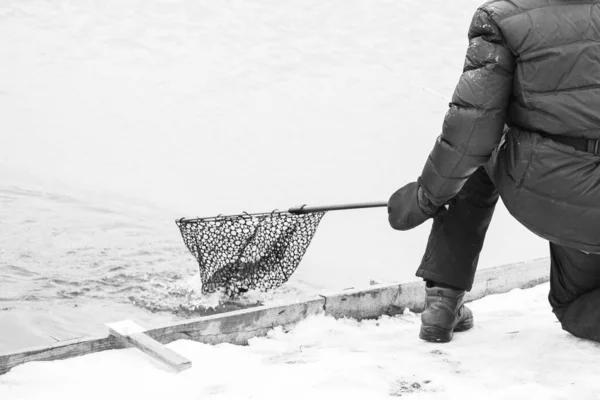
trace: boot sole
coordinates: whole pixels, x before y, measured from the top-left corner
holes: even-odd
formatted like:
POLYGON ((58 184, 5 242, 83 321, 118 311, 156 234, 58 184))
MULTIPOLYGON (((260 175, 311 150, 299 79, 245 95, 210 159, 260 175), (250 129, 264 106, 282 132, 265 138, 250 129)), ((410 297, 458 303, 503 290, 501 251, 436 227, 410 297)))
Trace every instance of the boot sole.
POLYGON ((422 326, 420 330, 419 337, 421 339, 429 342, 446 343, 451 341, 453 337, 453 332, 462 332, 471 329, 474 325, 472 317, 463 321, 455 326, 454 330, 448 330, 433 326, 422 326))
POLYGON ((447 330, 443 329, 433 326, 422 326, 420 330, 419 337, 421 339, 429 342, 433 342, 444 343, 452 341, 453 334, 452 330, 447 330))

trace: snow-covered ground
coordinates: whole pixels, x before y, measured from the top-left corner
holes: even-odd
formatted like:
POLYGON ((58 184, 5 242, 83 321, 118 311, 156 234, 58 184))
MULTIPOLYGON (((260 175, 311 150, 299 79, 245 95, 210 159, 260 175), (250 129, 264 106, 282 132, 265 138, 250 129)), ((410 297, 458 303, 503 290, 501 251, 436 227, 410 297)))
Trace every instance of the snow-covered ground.
MULTIPOLYGON (((104 322, 128 315, 142 321, 162 321, 203 301, 194 293, 196 264, 184 247, 174 222, 175 218, 282 209, 295 205, 387 200, 394 190, 417 177, 441 127, 447 104, 463 64, 468 23, 479 1, 359 0, 1 0, 0 5, 0 335, 0 351, 98 332, 104 322)), ((412 280, 425 246, 429 223, 407 234, 390 230, 384 209, 332 212, 324 218, 296 274, 279 293, 292 295, 368 284, 371 279, 386 282, 412 280)), ((547 256, 547 245, 518 225, 500 205, 481 258, 481 268, 547 256)))
POLYGON ((456 334, 452 342, 445 344, 428 343, 418 339, 419 315, 409 314, 359 322, 347 319, 336 320, 325 316, 311 316, 285 332, 280 328, 273 329, 267 337, 251 339, 249 346, 220 345, 212 346, 189 341, 174 341, 168 346, 193 361, 192 369, 175 374, 135 349, 109 351, 61 361, 30 363, 17 367, 0 379, 0 399, 20 400, 45 398, 76 399, 125 399, 138 398, 162 400, 169 398, 198 399, 387 399, 400 396, 415 399, 597 399, 600 395, 598 344, 576 338, 563 331, 551 311, 547 301, 548 283, 529 289, 489 296, 469 304, 476 318, 476 326, 470 331, 456 334))

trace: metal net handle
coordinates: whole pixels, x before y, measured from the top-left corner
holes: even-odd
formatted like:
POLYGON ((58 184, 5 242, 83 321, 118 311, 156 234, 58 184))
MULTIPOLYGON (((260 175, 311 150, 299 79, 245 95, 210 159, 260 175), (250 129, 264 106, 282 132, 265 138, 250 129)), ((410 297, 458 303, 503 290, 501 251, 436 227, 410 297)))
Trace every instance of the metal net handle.
POLYGON ((232 217, 239 217, 269 214, 276 214, 288 212, 288 213, 301 215, 305 214, 323 212, 343 210, 362 209, 384 207, 388 206, 387 201, 383 202, 379 202, 375 202, 353 203, 332 205, 316 206, 311 206, 303 205, 289 208, 287 211, 283 211, 275 210, 271 212, 255 213, 250 214, 248 213, 224 216, 221 215, 212 217, 198 218, 200 217, 182 218, 175 221, 177 222, 191 222, 201 220, 205 220, 218 219, 232 217))

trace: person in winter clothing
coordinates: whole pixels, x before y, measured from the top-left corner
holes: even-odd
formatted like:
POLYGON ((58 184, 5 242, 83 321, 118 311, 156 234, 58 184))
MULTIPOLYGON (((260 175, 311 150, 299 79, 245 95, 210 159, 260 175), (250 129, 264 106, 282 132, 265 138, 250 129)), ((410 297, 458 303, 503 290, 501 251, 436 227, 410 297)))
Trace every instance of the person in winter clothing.
POLYGON ((427 304, 422 316, 421 338, 428 341, 446 342, 452 339, 453 332, 473 327, 473 313, 463 304, 465 292, 471 290, 480 252, 499 197, 513 216, 532 232, 549 241, 551 261, 549 302, 563 329, 578 337, 600 341, 600 1, 532 0, 488 1, 476 10, 468 31, 469 42, 463 72, 457 85, 443 123, 442 133, 437 139, 419 178, 396 191, 388 202, 389 223, 396 230, 407 231, 432 218, 433 222, 426 250, 416 275, 426 280, 427 304))

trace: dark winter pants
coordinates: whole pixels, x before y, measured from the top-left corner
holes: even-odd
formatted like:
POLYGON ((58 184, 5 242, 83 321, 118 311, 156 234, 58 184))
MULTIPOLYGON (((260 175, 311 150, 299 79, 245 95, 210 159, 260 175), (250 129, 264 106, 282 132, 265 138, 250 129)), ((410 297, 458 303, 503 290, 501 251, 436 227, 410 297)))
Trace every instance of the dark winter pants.
MULTIPOLYGON (((425 279, 467 290, 471 290, 481 249, 499 197, 497 190, 482 166, 471 176, 457 197, 455 205, 449 208, 449 212, 434 219, 433 224, 423 259, 416 275, 425 279)), ((578 337, 600 341, 600 254, 587 254, 581 251, 550 243, 551 264, 549 301, 555 314, 562 324, 563 329, 578 337)))

